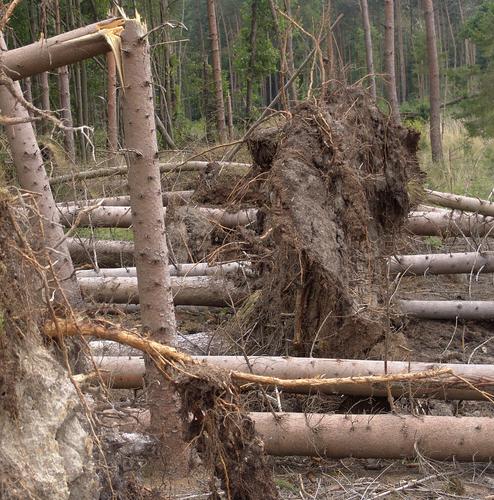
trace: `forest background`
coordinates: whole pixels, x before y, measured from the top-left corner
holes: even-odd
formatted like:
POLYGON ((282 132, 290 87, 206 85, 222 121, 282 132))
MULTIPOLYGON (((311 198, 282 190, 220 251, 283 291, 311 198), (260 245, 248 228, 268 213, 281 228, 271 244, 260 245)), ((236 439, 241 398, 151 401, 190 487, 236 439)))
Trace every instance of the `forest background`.
MULTIPOLYGON (((156 107, 160 132, 160 148, 197 150, 218 141, 227 142, 237 140, 273 99, 314 47, 315 41, 334 23, 332 34, 319 44, 316 55, 295 80, 276 107, 287 110, 293 101, 317 97, 325 82, 370 85, 363 8, 367 3, 378 106, 389 109, 386 91, 386 12, 384 0, 189 0, 127 0, 118 4, 130 17, 137 12, 147 21, 153 64, 156 107), (225 130, 218 128, 218 80, 221 84, 225 130), (215 63, 213 23, 217 31, 220 69, 215 63)), ((421 165, 428 173, 430 187, 465 194, 487 197, 492 193, 494 167, 494 63, 494 0, 437 0, 433 2, 440 85, 441 133, 444 161, 432 162, 428 129, 430 116, 428 42, 422 0, 394 0, 394 60, 396 72, 395 84, 402 122, 422 132, 421 165)), ((26 80, 22 84, 27 98, 40 108, 57 111, 67 124, 88 125, 95 130, 90 139, 78 133, 71 139, 48 124, 37 124, 40 141, 60 163, 68 162, 79 166, 104 157, 108 149, 108 73, 105 58, 99 57, 26 80)), ((9 49, 107 18, 116 2, 91 0, 24 0, 17 8, 5 34, 9 49)))

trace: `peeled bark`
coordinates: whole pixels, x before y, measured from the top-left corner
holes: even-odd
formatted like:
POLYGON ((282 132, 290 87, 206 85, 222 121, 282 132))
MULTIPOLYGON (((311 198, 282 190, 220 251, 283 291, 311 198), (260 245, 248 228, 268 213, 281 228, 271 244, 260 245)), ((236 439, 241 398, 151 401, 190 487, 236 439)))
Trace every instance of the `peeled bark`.
POLYGON ((441 161, 443 157, 441 134, 441 123, 440 108, 441 104, 440 87, 440 79, 438 57, 436 42, 436 34, 434 16, 434 8, 432 0, 422 0, 425 20, 429 74, 430 106, 430 135, 432 155, 433 161, 441 161))
MULTIPOLYGON (((168 278, 171 288, 171 293, 175 305, 215 306, 222 307, 240 303, 247 295, 245 290, 237 287, 230 281, 202 276, 174 278, 168 278)), ((136 304, 141 303, 141 313, 146 310, 143 307, 141 290, 138 286, 138 279, 132 277, 116 278, 96 277, 98 278, 80 278, 78 282, 85 297, 96 302, 123 304, 131 303, 136 304)), ((173 345, 174 340, 162 340, 169 345, 173 345)), ((154 278, 153 282, 159 283, 154 278)))
MULTIPOLYGON (((116 167, 78 172, 76 172, 55 177, 50 179, 51 185, 78 180, 85 180, 97 178, 106 177, 117 175, 127 175, 128 166, 122 166, 120 167, 116 167)), ((180 172, 204 170, 208 167, 209 162, 203 161, 187 161, 183 163, 159 163, 160 172, 180 172)), ((246 168, 251 166, 252 164, 232 162, 218 162, 219 165, 228 168, 246 168)))
POLYGON ((389 261, 389 269, 392 274, 415 275, 424 275, 431 274, 435 275, 446 274, 456 274, 467 273, 471 274, 484 273, 490 273, 494 272, 494 253, 490 252, 466 252, 464 253, 434 254, 422 255, 404 255, 391 257, 389 261))
POLYGON ((51 70, 106 53, 111 50, 100 30, 123 24, 123 20, 117 19, 110 19, 102 22, 93 24, 74 30, 15 49, 10 50, 4 53, 2 62, 7 75, 14 80, 19 80, 23 78, 51 70))
MULTIPOLYGON (((41 218, 42 234, 38 227, 38 221, 33 221, 33 233, 38 237, 37 246, 46 248, 48 258, 53 266, 56 277, 66 298, 73 308, 82 308, 82 298, 75 278, 73 264, 66 244, 63 240, 64 236, 63 229, 59 222, 59 216, 50 186, 48 177, 44 167, 43 160, 35 135, 32 124, 28 122, 5 127, 7 137, 14 161, 20 186, 25 190, 37 194, 36 201, 41 218)), ((3 116, 29 119, 29 113, 11 94, 6 87, 0 85, 0 112, 3 116)), ((57 293, 54 299, 59 303, 65 305, 62 297, 57 293)), ((16 92, 22 95, 20 84, 17 81, 14 85, 16 92)), ((6 50, 5 42, 0 34, 0 42, 1 50, 6 50)), ((59 287, 56 283, 52 283, 55 290, 59 287)))
POLYGON ((384 46, 384 51, 385 81, 386 96, 389 102, 391 109, 391 113, 394 119, 398 122, 400 122, 400 113, 396 85, 395 52, 395 47, 394 38, 395 34, 394 23, 394 0, 385 0, 385 23, 384 46))
POLYGON ((472 320, 494 320, 494 301, 445 301, 423 300, 399 300, 397 304, 402 313, 424 319, 443 320, 453 320, 457 319, 472 320))
POLYGON ((373 58, 373 53, 372 38, 370 21, 369 17, 368 2, 367 0, 360 0, 365 39, 366 59, 367 66, 367 70, 369 75, 370 81, 371 95, 375 101, 377 96, 376 87, 376 82, 373 58))
MULTIPOLYGON (((171 265, 169 267, 170 276, 182 276, 186 277, 201 276, 224 276, 229 274, 242 273, 249 275, 253 274, 249 262, 230 262, 232 263, 218 264, 210 266, 208 263, 190 263, 171 265)), ((113 278, 128 277, 132 278, 137 276, 135 267, 128 267, 126 268, 111 268, 95 270, 82 270, 76 272, 78 278, 113 278)))
MULTIPOLYGON (((57 207, 61 215, 62 224, 66 227, 79 226, 130 228, 134 223, 134 211, 131 207, 117 206, 102 206, 94 208, 84 207, 63 207, 57 207)), ((220 224, 222 227, 231 228, 249 224, 255 222, 257 217, 257 209, 246 209, 233 213, 229 213, 222 209, 203 207, 199 207, 194 209, 200 215, 214 223, 220 224)), ((162 205, 162 195, 160 192, 160 211, 166 216, 166 209, 162 205)))
POLYGON ((117 86, 116 63, 114 54, 112 52, 108 52, 106 57, 107 63, 107 72, 108 76, 107 87, 107 117, 108 121, 107 130, 107 141, 110 158, 109 165, 112 166, 115 162, 118 149, 118 129, 117 106, 117 86))
POLYGON ((313 456, 331 458, 381 458, 385 459, 416 458, 418 454, 434 460, 481 461, 489 461, 494 455, 494 419, 483 417, 443 417, 429 416, 419 417, 408 415, 341 415, 286 413, 274 415, 270 413, 251 413, 257 431, 263 438, 267 454, 282 456, 313 456))
POLYGON ((446 193, 430 190, 426 190, 426 200, 431 203, 441 206, 459 210, 475 212, 476 213, 487 216, 494 216, 494 203, 490 201, 472 197, 462 196, 451 193, 446 193))
MULTIPOLYGON (((119 196, 84 200, 60 202, 56 205, 63 208, 77 207, 92 206, 97 205, 101 206, 128 207, 130 206, 130 196, 122 195, 124 196, 119 196)), ((163 207, 172 204, 177 205, 182 204, 186 204, 190 199, 194 193, 193 189, 188 191, 172 191, 163 193, 163 207)))
POLYGON ((470 215, 453 211, 446 211, 440 210, 436 212, 411 212, 406 226, 409 232, 421 236, 438 236, 445 237, 454 236, 463 237, 475 236, 479 237, 494 236, 494 218, 475 215, 470 215))
POLYGON ((215 0, 207 0, 207 5, 209 28, 211 43, 211 50, 213 74, 215 88, 216 106, 216 121, 218 134, 220 143, 227 143, 227 132, 225 118, 225 112, 223 90, 221 66, 221 58, 216 13, 215 0))
POLYGON ((86 264, 90 262, 99 266, 131 266, 135 265, 134 250, 134 243, 130 241, 95 240, 84 238, 67 238, 67 245, 73 261, 78 264, 86 264))
MULTIPOLYGON (((335 378, 385 375, 385 366, 383 361, 362 360, 249 356, 248 361, 242 356, 194 356, 195 359, 229 371, 233 370, 286 379, 335 378)), ((138 388, 142 387, 145 370, 142 354, 137 351, 130 351, 125 346, 120 346, 124 351, 120 354, 114 350, 105 354, 100 350, 93 352, 98 355, 97 364, 100 369, 107 371, 113 388, 138 388), (121 356, 117 360, 114 356, 121 356)), ((411 394, 416 398, 430 398, 450 400, 486 400, 481 392, 453 378, 452 382, 427 380, 412 382, 389 384, 393 398, 411 394)), ((438 368, 448 368, 482 390, 490 393, 494 392, 494 368, 490 365, 440 364, 431 363, 387 361, 387 374, 409 373, 432 370, 438 368)), ((364 383, 356 384, 342 383, 333 386, 316 389, 309 387, 295 389, 290 392, 306 393, 343 394, 358 397, 387 397, 387 388, 383 385, 364 383)))

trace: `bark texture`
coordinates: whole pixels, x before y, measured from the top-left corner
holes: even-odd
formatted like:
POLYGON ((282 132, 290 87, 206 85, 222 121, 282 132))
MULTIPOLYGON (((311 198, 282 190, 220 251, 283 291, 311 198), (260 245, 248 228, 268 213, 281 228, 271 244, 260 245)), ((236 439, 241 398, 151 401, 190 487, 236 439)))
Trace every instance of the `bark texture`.
MULTIPOLYGON (((128 180, 132 212, 135 252, 142 323, 153 339, 172 345, 176 344, 176 326, 168 263, 168 256, 162 198, 154 108, 152 75, 148 40, 145 27, 136 20, 126 21, 122 37, 123 72, 125 76, 125 91, 122 96, 122 102, 125 143, 128 165, 128 180)), ((151 431, 160 438, 167 469, 183 475, 187 466, 187 455, 182 436, 182 423, 179 414, 179 401, 171 386, 161 382, 162 376, 149 358, 147 367, 149 390, 148 394, 151 414, 151 431)))
POLYGON ((117 81, 115 57, 113 52, 108 52, 106 56, 107 62, 108 81, 107 84, 107 117, 108 121, 107 130, 107 140, 110 158, 108 162, 111 167, 115 162, 118 149, 118 129, 117 106, 117 81))
POLYGON ((494 301, 445 301, 423 300, 400 300, 397 304, 403 313, 409 315, 424 319, 447 320, 463 319, 466 320, 494 320, 494 301))
POLYGON ((372 36, 370 20, 369 16, 368 1, 366 0, 360 0, 365 39, 366 58, 367 68, 370 80, 370 84, 371 94, 375 101, 377 95, 376 90, 376 82, 374 66, 373 53, 372 36))
POLYGON ((395 47, 394 10, 394 0, 385 0, 385 23, 384 46, 384 51, 385 81, 386 96, 389 102, 391 109, 391 113, 394 119, 398 122, 400 122, 400 112, 397 94, 396 81, 395 47))
POLYGON ((429 190, 425 190, 427 202, 435 204, 440 206, 459 210, 475 212, 476 213, 487 216, 494 216, 494 202, 477 198, 457 195, 452 193, 446 193, 429 190))
POLYGON ((441 128, 440 105, 441 101, 440 92, 440 79, 438 57, 436 42, 436 33, 434 15, 434 8, 432 0, 422 0, 425 19, 429 76, 430 112, 430 135, 432 155, 433 161, 441 161, 443 157, 441 134, 441 128))

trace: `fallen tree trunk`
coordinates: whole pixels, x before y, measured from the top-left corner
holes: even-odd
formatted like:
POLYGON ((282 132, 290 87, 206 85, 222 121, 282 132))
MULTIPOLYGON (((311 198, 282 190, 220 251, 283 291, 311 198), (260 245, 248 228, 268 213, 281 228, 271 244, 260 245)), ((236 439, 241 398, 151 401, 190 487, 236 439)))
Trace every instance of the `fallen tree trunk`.
POLYGON ((439 236, 443 237, 454 236, 476 236, 480 237, 485 236, 494 236, 494 218, 471 214, 469 215, 464 213, 451 210, 440 210, 429 212, 411 212, 408 219, 406 227, 411 233, 421 236, 439 236))
MULTIPOLYGON (((192 277, 190 278, 173 278, 171 282, 173 298, 175 305, 230 306, 239 302, 247 296, 245 291, 237 287, 230 281, 216 279, 209 277, 192 277)), ((82 278, 78 280, 82 292, 85 297, 96 302, 127 303, 139 304, 139 297, 136 278, 82 278)))
POLYGON ((134 243, 130 241, 104 240, 99 240, 84 238, 67 238, 67 242, 70 254, 75 264, 84 264, 90 262, 96 263, 100 266, 110 266, 114 265, 123 266, 134 266, 134 243))
POLYGON ((104 35, 105 30, 118 29, 124 25, 124 20, 119 18, 114 18, 96 23, 64 33, 47 39, 43 38, 39 41, 28 45, 7 51, 2 54, 2 64, 7 75, 14 80, 18 80, 87 59, 109 52, 111 49, 104 35))
POLYGON ((478 198, 462 196, 450 193, 447 193, 430 190, 426 190, 426 200, 429 202, 440 206, 458 210, 474 212, 486 216, 494 216, 494 203, 490 201, 478 198))
MULTIPOLYGON (((230 262, 232 263, 219 264, 210 266, 208 263, 191 263, 172 265, 169 266, 170 276, 182 276, 186 277, 199 276, 222 276, 237 273, 245 273, 252 276, 252 270, 249 262, 230 262)), ((89 278, 132 277, 136 277, 136 267, 123 268, 105 268, 97 270, 82 270, 76 272, 78 278, 89 278)))
POLYGON ((457 301, 415 300, 400 300, 396 302, 403 313, 409 315, 424 319, 448 320, 452 319, 477 320, 494 320, 494 301, 457 301))
MULTIPOLYGON (((76 172, 62 175, 51 178, 49 182, 53 185, 76 180, 86 180, 117 175, 126 175, 128 168, 125 164, 122 166, 76 172)), ((180 163, 160 163, 160 173, 171 172, 179 172, 205 170, 210 163, 206 161, 187 161, 180 163)), ((228 168, 247 168, 251 166, 249 163, 227 162, 216 162, 221 166, 228 168)))
MULTIPOLYGON (((119 196, 103 198, 83 200, 60 202, 56 205, 61 208, 83 207, 92 206, 97 206, 130 207, 130 195, 122 195, 124 196, 119 196)), ((163 193, 163 205, 166 206, 170 204, 185 204, 189 202, 194 192, 192 189, 188 191, 172 191, 163 193)))
POLYGON ((389 267, 390 273, 395 274, 413 275, 432 274, 436 275, 441 274, 482 273, 487 273, 494 272, 494 252, 465 252, 463 253, 435 254, 417 255, 408 255, 394 256, 389 259, 389 267))
MULTIPOLYGON (((249 356, 248 361, 242 356, 194 356, 195 360, 210 364, 228 371, 234 370, 242 372, 252 370, 253 374, 284 379, 307 379, 324 377, 334 379, 340 379, 370 376, 383 376, 385 372, 383 361, 277 357, 249 356)), ((488 365, 443 364, 413 362, 401 362, 387 361, 387 373, 391 375, 430 371, 438 368, 451 370, 456 375, 468 381, 464 383, 460 379, 435 381, 431 380, 391 384, 390 388, 394 398, 412 394, 414 398, 432 398, 444 400, 485 400, 489 393, 494 393, 494 366, 488 365)), ((125 347, 122 355, 118 357, 116 347, 106 355, 102 343, 95 353, 98 367, 105 372, 103 380, 114 388, 125 389, 142 387, 145 368, 142 356, 136 351, 125 347)), ((325 394, 343 394, 358 397, 387 397, 387 388, 379 384, 353 384, 343 382, 337 385, 319 388, 318 391, 325 394)), ((307 386, 293 389, 289 392, 309 393, 316 392, 314 388, 307 386)))
POLYGON ((489 461, 494 455, 494 419, 477 417, 443 417, 429 416, 419 417, 408 415, 340 415, 285 413, 274 415, 270 413, 251 413, 257 432, 262 436, 267 454, 279 456, 312 456, 332 458, 379 458, 388 459, 413 458, 419 455, 435 460, 480 461, 489 461))
MULTIPOLYGON (((132 226, 132 213, 130 207, 120 206, 109 206, 87 207, 72 206, 66 207, 57 207, 61 215, 61 221, 65 227, 70 227, 74 226, 81 227, 87 226, 98 227, 109 227, 128 228, 132 226)), ((255 222, 257 217, 257 209, 247 209, 232 213, 230 213, 223 209, 203 207, 198 207, 193 209, 205 218, 226 228, 232 228, 249 224, 255 222)), ((163 210, 166 216, 166 209, 164 206, 163 210)))

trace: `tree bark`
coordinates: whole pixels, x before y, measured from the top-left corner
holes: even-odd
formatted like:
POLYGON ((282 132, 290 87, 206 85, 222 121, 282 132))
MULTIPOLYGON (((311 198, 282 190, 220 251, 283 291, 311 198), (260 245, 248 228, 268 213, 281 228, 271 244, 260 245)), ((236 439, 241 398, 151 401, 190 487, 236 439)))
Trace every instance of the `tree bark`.
POLYGON ((490 301, 450 301, 416 300, 399 300, 398 305, 403 313, 409 315, 424 319, 447 320, 461 319, 470 320, 494 320, 494 302, 490 301))
POLYGON ((258 24, 257 20, 258 0, 252 0, 251 11, 251 28, 249 40, 250 50, 249 64, 248 65, 246 79, 246 106, 245 111, 246 119, 249 120, 251 113, 253 88, 254 68, 257 51, 257 30, 258 24))
POLYGON ((411 415, 342 415, 283 413, 275 416, 270 413, 251 413, 257 432, 262 436, 267 454, 282 456, 312 456, 332 458, 376 458, 391 459, 414 458, 420 455, 435 460, 480 461, 489 461, 494 455, 494 419, 483 417, 446 417, 426 416, 418 418, 411 415))
POLYGON ((391 109, 391 114, 398 123, 400 122, 400 113, 396 85, 395 54, 395 47, 394 38, 395 34, 394 23, 394 0, 385 0, 385 24, 384 47, 384 63, 386 76, 385 77, 385 82, 386 96, 389 102, 391 109))
MULTIPOLYGON (((438 368, 447 368, 468 381, 461 387, 457 378, 451 383, 444 381, 422 380, 404 383, 390 383, 390 389, 394 398, 412 394, 416 398, 429 398, 447 400, 486 400, 481 392, 474 389, 470 386, 486 380, 494 381, 494 368, 490 365, 452 364, 442 364, 413 362, 387 361, 386 370, 384 361, 278 357, 249 356, 247 361, 244 356, 194 356, 194 360, 229 371, 251 372, 255 374, 283 379, 340 378, 348 377, 377 376, 389 374, 409 373, 432 370, 438 368)), ((105 380, 111 381, 112 388, 142 388, 145 369, 142 353, 116 343, 114 350, 105 352, 101 349, 92 353, 98 356, 97 363, 99 368, 108 372, 105 380), (114 351, 118 347, 122 352, 114 351)), ((349 383, 340 383, 321 388, 317 391, 326 394, 342 394, 357 397, 387 397, 387 388, 381 385, 366 383, 353 384, 349 383)), ((309 386, 290 390, 296 393, 313 393, 315 389, 309 386)), ((489 385, 481 384, 484 391, 492 392, 494 384, 489 385)))
POLYGON ((406 66, 403 33, 402 13, 401 0, 396 0, 396 24, 398 47, 399 58, 400 76, 400 100, 403 104, 407 99, 407 89, 406 66))
POLYGON ((466 252, 462 253, 437 254, 419 255, 402 255, 389 258, 389 269, 392 274, 415 275, 424 275, 457 274, 466 273, 471 274, 486 273, 490 273, 494 272, 494 254, 491 252, 466 252))
POLYGON ((134 250, 134 243, 130 241, 98 240, 94 240, 85 238, 67 238, 67 244, 72 260, 77 264, 84 264, 91 263, 93 267, 106 266, 131 266, 135 265, 134 250))
MULTIPOLYGON (((46 248, 48 258, 55 272, 55 276, 61 288, 71 307, 78 309, 83 309, 82 299, 75 277, 74 270, 70 255, 64 239, 63 229, 59 222, 59 217, 47 174, 43 164, 43 159, 31 123, 27 122, 5 128, 15 165, 20 186, 25 190, 38 195, 36 201, 42 224, 42 231, 40 235, 37 222, 33 227, 35 233, 39 238, 37 248, 46 248)), ((29 119, 29 113, 4 86, 0 85, 0 114, 10 117, 29 119)), ((63 297, 57 292, 54 299, 60 304, 65 306, 63 297)), ((18 95, 23 95, 20 85, 17 81, 13 86, 18 95)), ((6 46, 0 33, 0 49, 5 52, 6 46)), ((51 283, 55 291, 58 287, 56 283, 51 283)))
POLYGON ((217 24, 215 0, 207 0, 207 4, 209 27, 211 43, 211 52, 212 58, 213 76, 215 88, 216 104, 216 118, 217 130, 220 143, 227 143, 227 131, 225 119, 225 111, 223 91, 222 73, 221 68, 221 57, 217 24))
MULTIPOLYGON (((293 38, 292 27, 289 21, 286 28, 286 54, 288 70, 288 79, 290 80, 295 73, 295 66, 293 46, 293 38)), ((294 103, 297 99, 297 87, 294 79, 288 86, 288 91, 290 99, 294 103)), ((291 0, 284 0, 286 14, 291 18, 291 0)))
POLYGON ((440 79, 438 57, 436 43, 436 34, 434 16, 434 9, 432 0, 422 0, 425 19, 429 73, 430 99, 430 134, 432 157, 433 161, 443 161, 443 153, 441 135, 441 123, 440 108, 441 104, 440 87, 440 79))
POLYGON ((368 4, 368 0, 360 0, 360 2, 362 17, 364 30, 367 70, 369 75, 370 81, 370 87, 371 95, 375 101, 377 97, 376 84, 376 80, 374 67, 373 54, 372 35, 369 15, 368 4))
MULTIPOLYGON (((230 281, 203 276, 196 276, 192 277, 179 277, 169 278, 174 305, 208 306, 223 307, 238 304, 247 296, 245 290, 237 287, 230 281)), ((120 278, 111 277, 107 278, 98 277, 96 278, 80 278, 78 281, 83 294, 87 298, 100 303, 129 304, 141 304, 141 314, 144 315, 146 310, 146 303, 142 304, 141 293, 142 286, 138 288, 138 279, 130 277, 120 278)), ((169 345, 175 344, 161 340, 169 345)), ((168 265, 166 270, 169 275, 168 265)))
POLYGON ((112 19, 80 28, 28 45, 7 51, 3 55, 3 63, 6 74, 14 80, 18 80, 51 70, 106 53, 111 50, 100 30, 113 26, 120 25, 124 21, 116 19, 112 19))
POLYGON ((426 189, 426 201, 440 206, 458 210, 474 212, 481 215, 490 216, 494 216, 494 202, 477 198, 458 195, 451 193, 440 192, 426 189))
MULTIPOLYGON (((129 165, 128 178, 132 212, 136 264, 138 281, 137 285, 141 306, 141 317, 144 329, 149 332, 152 339, 172 345, 176 344, 176 325, 168 263, 168 256, 159 166, 154 107, 152 75, 148 40, 144 24, 134 20, 127 20, 122 35, 122 54, 125 89, 122 99, 125 145, 129 165)), ((146 358, 148 390, 151 418, 151 432, 159 437, 165 456, 165 469, 178 475, 185 475, 188 468, 188 455, 183 439, 179 400, 171 385, 163 383, 162 376, 150 358, 146 358)))
POLYGON ((117 85, 116 64, 113 52, 108 52, 106 56, 107 64, 107 72, 108 76, 107 87, 107 116, 108 120, 107 131, 107 142, 110 156, 109 161, 109 166, 115 166, 116 159, 116 155, 118 151, 118 135, 117 100, 117 85))

